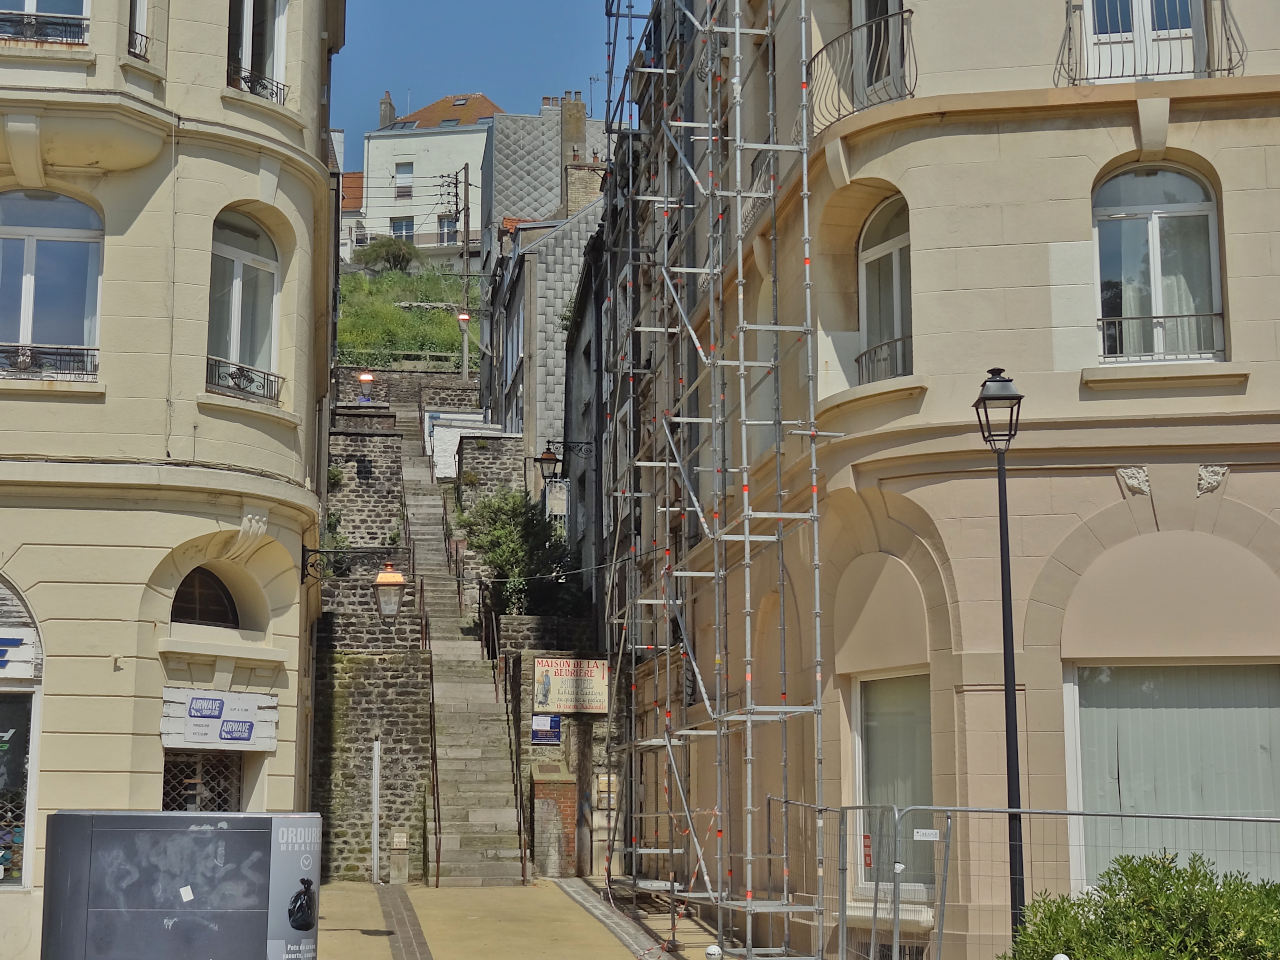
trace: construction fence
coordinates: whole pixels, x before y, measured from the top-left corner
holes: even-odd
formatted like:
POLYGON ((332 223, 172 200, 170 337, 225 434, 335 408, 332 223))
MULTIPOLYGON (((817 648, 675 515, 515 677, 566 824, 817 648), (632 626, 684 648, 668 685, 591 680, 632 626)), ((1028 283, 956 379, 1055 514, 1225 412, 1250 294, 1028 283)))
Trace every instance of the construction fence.
POLYGON ((755 894, 810 907, 771 920, 771 929, 761 938, 781 948, 784 955, 806 955, 832 960, 991 960, 1011 951, 1010 824, 1015 816, 1021 825, 1026 900, 1041 896, 1077 895, 1094 886, 1100 875, 1122 856, 1175 855, 1181 865, 1198 853, 1220 874, 1240 872, 1252 880, 1280 880, 1280 819, 1259 817, 1113 813, 1023 809, 866 806, 827 808, 771 798, 768 804, 768 858, 782 863, 784 844, 806 844, 822 837, 820 881, 798 880, 784 871, 770 871, 766 889, 755 894))

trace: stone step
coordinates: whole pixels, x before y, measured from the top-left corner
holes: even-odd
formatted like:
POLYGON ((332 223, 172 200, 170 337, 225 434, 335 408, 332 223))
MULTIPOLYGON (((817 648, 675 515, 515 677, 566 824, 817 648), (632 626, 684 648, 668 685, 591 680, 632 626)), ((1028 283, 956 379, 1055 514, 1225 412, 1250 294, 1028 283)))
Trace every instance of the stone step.
MULTIPOLYGON (((503 784, 480 782, 465 784, 452 780, 440 782, 439 793, 442 804, 459 797, 476 800, 478 802, 488 799, 511 799, 514 795, 514 787, 508 773, 503 784)), ((502 805, 485 803, 484 805, 502 805)))
MULTIPOLYGON (((469 837, 474 836, 494 845, 508 845, 509 841, 502 838, 515 835, 518 831, 495 823, 445 822, 442 817, 441 833, 442 843, 452 837, 469 837)), ((434 829, 429 820, 428 829, 434 829)))
MULTIPOLYGON (((441 726, 450 722, 449 716, 454 714, 463 715, 467 714, 494 715, 505 718, 506 709, 503 704, 495 702, 468 701, 440 702, 437 698, 437 717, 441 726)), ((451 722, 462 723, 461 718, 451 722)))
POLYGON ((512 850, 517 859, 519 855, 519 840, 517 831, 494 832, 487 834, 468 833, 464 834, 459 833, 447 834, 442 831, 440 838, 442 851, 489 850, 512 850))
POLYGON ((465 877, 441 876, 438 881, 439 887, 453 887, 464 888, 520 886, 524 885, 524 880, 519 876, 509 878, 505 877, 465 877))
MULTIPOLYGON (((442 872, 446 865, 480 863, 507 863, 514 862, 518 868, 520 855, 518 843, 510 847, 451 849, 441 848, 440 861, 442 872)), ((434 863, 434 850, 431 857, 434 863)))
POLYGON ((455 638, 443 639, 437 629, 433 619, 430 631, 430 641, 432 654, 436 661, 451 660, 463 662, 471 662, 483 659, 483 651, 480 645, 476 640, 463 638, 455 638))
POLYGON ((512 776, 509 762, 504 759, 495 759, 480 757, 451 757, 437 755, 436 765, 441 781, 461 779, 476 782, 497 783, 502 781, 498 778, 505 778, 508 782, 512 776))
POLYGON ((447 878, 470 878, 486 880, 500 878, 510 879, 520 883, 521 869, 518 853, 514 861, 488 861, 480 863, 461 864, 457 863, 441 863, 439 868, 442 886, 447 878))

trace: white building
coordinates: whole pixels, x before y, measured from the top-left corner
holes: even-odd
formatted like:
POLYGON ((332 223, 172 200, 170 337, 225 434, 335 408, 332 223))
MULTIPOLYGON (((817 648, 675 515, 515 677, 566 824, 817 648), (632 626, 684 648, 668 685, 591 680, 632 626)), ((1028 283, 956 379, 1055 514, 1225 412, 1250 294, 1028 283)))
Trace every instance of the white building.
POLYGON ((481 169, 488 130, 500 108, 481 93, 449 95, 403 117, 397 117, 388 93, 380 104, 380 128, 365 135, 363 173, 359 208, 350 202, 344 211, 342 253, 348 260, 353 249, 378 236, 391 235, 412 240, 419 247, 438 254, 442 263, 454 262, 460 252, 465 192, 472 194, 472 240, 480 238, 479 201, 481 194, 481 169), (464 166, 469 167, 471 190, 464 189, 464 166))

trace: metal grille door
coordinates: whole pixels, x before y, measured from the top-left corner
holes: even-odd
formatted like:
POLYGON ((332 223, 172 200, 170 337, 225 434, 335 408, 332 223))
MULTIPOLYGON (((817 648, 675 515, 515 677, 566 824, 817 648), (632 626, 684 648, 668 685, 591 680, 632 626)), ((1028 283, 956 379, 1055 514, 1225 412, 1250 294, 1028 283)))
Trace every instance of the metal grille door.
POLYGON ((166 752, 163 785, 162 810, 167 811, 206 812, 236 812, 242 810, 242 759, 238 753, 195 752, 166 752))

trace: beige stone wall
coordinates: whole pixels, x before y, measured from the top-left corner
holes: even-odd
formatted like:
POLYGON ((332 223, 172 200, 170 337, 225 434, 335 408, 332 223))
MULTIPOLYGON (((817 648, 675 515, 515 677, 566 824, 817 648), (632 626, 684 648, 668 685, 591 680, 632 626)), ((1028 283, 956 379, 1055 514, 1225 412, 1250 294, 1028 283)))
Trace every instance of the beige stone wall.
POLYGON ((0 887, 2 960, 34 960, 39 952, 45 814, 62 808, 159 810, 164 759, 160 728, 163 686, 274 694, 280 703, 276 750, 245 755, 244 808, 261 811, 306 810, 308 791, 312 625, 319 608, 314 584, 299 585, 303 544, 315 546, 320 509, 315 472, 321 448, 331 280, 329 182, 323 154, 328 53, 342 44, 342 4, 333 0, 291 0, 288 9, 284 101, 281 105, 227 86, 227 4, 166 0, 149 4, 147 61, 128 55, 128 4, 93 2, 86 46, 0 41, 0 189, 47 189, 75 197, 98 211, 105 229, 98 329, 99 375, 91 381, 0 379, 0 577, 31 613, 44 654, 29 784, 32 811, 23 884, 0 887), (213 220, 230 206, 257 220, 277 245, 280 267, 276 371, 284 380, 279 404, 221 394, 205 385, 213 220), (235 596, 242 626, 236 631, 170 623, 173 593, 184 576, 199 564, 215 571, 235 596))

